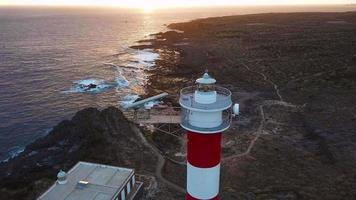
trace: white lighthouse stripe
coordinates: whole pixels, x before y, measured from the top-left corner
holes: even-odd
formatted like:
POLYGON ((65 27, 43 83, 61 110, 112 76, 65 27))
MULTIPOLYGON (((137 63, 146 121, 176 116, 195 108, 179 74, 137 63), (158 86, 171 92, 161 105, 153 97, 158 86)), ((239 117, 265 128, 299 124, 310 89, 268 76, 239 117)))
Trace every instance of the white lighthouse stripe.
POLYGON ((195 167, 188 162, 187 165, 187 192, 193 197, 199 199, 211 199, 217 196, 219 191, 220 169, 220 164, 219 164, 214 167, 210 168, 201 168, 195 167))

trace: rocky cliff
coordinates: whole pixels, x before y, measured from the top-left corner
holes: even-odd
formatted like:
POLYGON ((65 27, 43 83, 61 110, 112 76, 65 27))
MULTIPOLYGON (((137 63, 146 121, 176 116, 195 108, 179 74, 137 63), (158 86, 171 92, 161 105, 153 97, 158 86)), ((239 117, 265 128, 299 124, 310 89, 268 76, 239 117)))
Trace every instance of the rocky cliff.
POLYGON ((25 151, 15 158, 6 163, 0 164, 0 177, 1 199, 7 200, 16 199, 34 199, 50 186, 56 178, 56 173, 61 169, 68 170, 79 161, 87 161, 124 167, 134 168, 139 172, 149 174, 154 171, 156 159, 149 150, 140 141, 132 130, 129 123, 124 117, 120 110, 114 107, 110 107, 101 111, 94 108, 90 108, 79 111, 72 119, 63 121, 53 128, 53 130, 45 137, 38 140, 26 147, 25 151))

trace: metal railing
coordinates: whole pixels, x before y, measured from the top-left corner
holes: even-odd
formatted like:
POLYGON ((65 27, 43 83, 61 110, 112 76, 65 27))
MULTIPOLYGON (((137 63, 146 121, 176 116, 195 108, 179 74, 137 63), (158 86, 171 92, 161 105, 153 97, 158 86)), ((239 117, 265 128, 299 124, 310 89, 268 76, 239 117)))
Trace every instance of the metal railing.
POLYGON ((231 109, 224 110, 222 114, 222 120, 220 125, 216 127, 208 128, 204 128, 191 125, 192 120, 190 118, 190 112, 192 112, 191 110, 184 108, 182 108, 181 111, 181 125, 185 128, 189 129, 193 131, 198 131, 204 133, 214 133, 223 131, 227 129, 230 125, 232 120, 232 116, 231 109))
POLYGON ((197 86, 191 86, 189 87, 183 88, 180 92, 180 97, 179 101, 182 106, 190 108, 205 110, 213 110, 226 108, 232 105, 231 96, 231 91, 225 88, 217 86, 215 86, 215 90, 217 93, 217 101, 213 103, 209 104, 205 104, 199 103, 194 100, 195 91, 197 90, 197 86))
POLYGON ((142 120, 148 120, 152 117, 150 116, 165 116, 169 117, 174 116, 178 116, 180 115, 181 107, 166 106, 162 107, 158 106, 155 106, 150 109, 140 109, 134 110, 133 114, 132 112, 133 117, 132 117, 136 122, 142 120))

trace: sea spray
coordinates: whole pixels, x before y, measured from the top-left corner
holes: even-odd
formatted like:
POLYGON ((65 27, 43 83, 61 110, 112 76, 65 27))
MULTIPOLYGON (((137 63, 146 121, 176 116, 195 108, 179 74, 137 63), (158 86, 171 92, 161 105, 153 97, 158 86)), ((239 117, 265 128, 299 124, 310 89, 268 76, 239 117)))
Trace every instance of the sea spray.
POLYGON ((120 102, 119 103, 120 105, 124 107, 129 105, 133 103, 138 99, 139 99, 139 95, 135 94, 129 94, 125 96, 124 96, 120 102))
POLYGON ((97 79, 91 78, 90 79, 86 79, 75 81, 74 80, 73 85, 71 89, 63 92, 64 93, 83 93, 87 92, 92 93, 99 93, 113 86, 106 81, 101 79, 97 79))

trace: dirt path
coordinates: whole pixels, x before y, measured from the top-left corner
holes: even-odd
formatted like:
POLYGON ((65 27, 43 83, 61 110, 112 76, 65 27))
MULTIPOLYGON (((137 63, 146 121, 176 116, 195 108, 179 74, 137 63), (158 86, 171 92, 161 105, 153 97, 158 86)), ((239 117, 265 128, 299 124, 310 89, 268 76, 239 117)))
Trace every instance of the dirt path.
POLYGON ((265 75, 264 73, 252 70, 249 66, 244 63, 240 61, 238 63, 243 66, 249 71, 253 73, 257 74, 263 77, 264 80, 272 85, 276 93, 276 94, 281 102, 284 102, 283 97, 281 96, 279 88, 277 84, 276 84, 265 75))
POLYGON ((281 96, 280 91, 278 85, 275 83, 263 73, 258 71, 253 70, 246 64, 240 60, 236 60, 236 59, 233 60, 227 57, 223 58, 228 62, 229 65, 233 65, 237 63, 244 67, 247 70, 253 73, 257 74, 263 78, 263 80, 271 84, 273 87, 277 96, 278 96, 279 100, 279 101, 284 102, 282 95, 281 96))
POLYGON ((279 89, 278 85, 268 78, 268 76, 261 72, 253 70, 247 65, 240 60, 235 59, 233 60, 227 57, 225 57, 229 64, 235 64, 237 63, 244 67, 247 70, 253 73, 260 75, 264 80, 272 85, 279 100, 264 100, 260 106, 259 107, 261 121, 260 119, 260 124, 256 132, 254 132, 255 136, 251 141, 247 149, 244 153, 238 154, 233 155, 228 157, 222 158, 222 161, 225 162, 235 158, 249 155, 254 146, 259 138, 264 132, 265 119, 264 106, 268 106, 277 105, 293 108, 298 110, 304 107, 305 105, 299 106, 301 105, 295 105, 284 101, 279 89))
POLYGON ((221 161, 225 162, 233 159, 239 157, 241 157, 249 155, 254 146, 261 135, 265 132, 264 128, 265 122, 265 118, 264 107, 267 106, 277 105, 289 107, 294 108, 300 109, 300 106, 287 103, 283 101, 267 100, 266 100, 262 102, 263 103, 259 106, 260 120, 260 124, 258 128, 253 134, 255 134, 255 136, 251 141, 247 149, 244 153, 232 155, 221 159, 223 160, 221 161))
POLYGON ((250 144, 245 152, 240 154, 237 154, 222 158, 222 162, 225 162, 238 157, 241 157, 249 155, 254 146, 256 142, 259 138, 260 136, 263 132, 265 117, 263 107, 263 105, 260 105, 259 107, 261 119, 260 122, 260 124, 257 130, 254 134, 256 134, 254 138, 251 140, 250 144))
POLYGON ((143 135, 141 131, 135 125, 131 125, 132 129, 137 135, 140 139, 143 144, 147 147, 151 149, 153 153, 157 156, 158 159, 156 168, 155 173, 155 175, 157 178, 159 180, 164 184, 171 188, 172 188, 179 192, 184 193, 186 192, 185 189, 174 183, 164 178, 162 174, 162 170, 165 164, 165 158, 157 148, 153 145, 149 143, 143 135))

